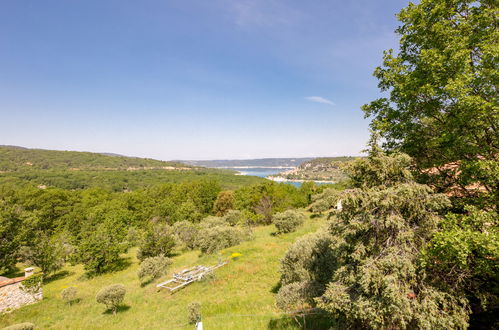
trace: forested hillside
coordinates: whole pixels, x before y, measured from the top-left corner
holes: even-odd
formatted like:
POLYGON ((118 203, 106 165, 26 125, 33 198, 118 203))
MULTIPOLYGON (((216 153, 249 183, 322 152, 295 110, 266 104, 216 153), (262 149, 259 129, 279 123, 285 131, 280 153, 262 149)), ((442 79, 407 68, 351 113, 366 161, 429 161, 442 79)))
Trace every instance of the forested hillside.
POLYGON ((253 159, 231 160, 190 160, 180 161, 183 163, 196 166, 215 167, 243 167, 247 166, 258 167, 295 167, 305 162, 314 159, 309 157, 304 158, 269 158, 253 159))
POLYGON ((13 146, 0 146, 0 171, 46 170, 60 170, 64 169, 79 170, 128 170, 149 169, 172 168, 187 168, 188 166, 181 163, 160 161, 158 160, 97 153, 70 151, 61 151, 38 149, 31 149, 13 146))
POLYGON ((306 161, 294 169, 280 173, 276 177, 282 178, 288 180, 302 180, 329 181, 338 182, 346 178, 343 168, 347 162, 353 161, 356 157, 324 157, 320 158, 317 158, 306 161))
POLYGON ((246 176, 236 176, 234 171, 202 168, 179 163, 115 155, 84 152, 31 149, 9 146, 0 146, 0 184, 8 184, 20 186, 55 187, 65 189, 76 189, 101 188, 112 191, 128 191, 164 183, 177 183, 203 179, 214 180, 220 183, 224 188, 233 189, 246 185, 265 181, 261 178, 246 176))

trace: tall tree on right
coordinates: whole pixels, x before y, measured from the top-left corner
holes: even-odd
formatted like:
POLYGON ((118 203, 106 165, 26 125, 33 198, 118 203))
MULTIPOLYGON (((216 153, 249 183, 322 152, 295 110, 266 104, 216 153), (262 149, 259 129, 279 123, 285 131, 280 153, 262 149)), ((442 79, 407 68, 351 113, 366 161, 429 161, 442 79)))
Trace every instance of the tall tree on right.
POLYGON ((383 65, 375 70, 374 74, 379 80, 379 88, 389 95, 363 106, 366 117, 372 117, 372 128, 385 138, 385 150, 397 150, 408 154, 414 159, 424 181, 442 191, 467 198, 467 202, 490 208, 496 208, 499 197, 499 108, 498 104, 499 64, 499 35, 498 2, 491 0, 423 0, 418 4, 410 4, 399 13, 398 17, 402 24, 396 31, 401 36, 399 53, 390 50, 385 52, 383 65))

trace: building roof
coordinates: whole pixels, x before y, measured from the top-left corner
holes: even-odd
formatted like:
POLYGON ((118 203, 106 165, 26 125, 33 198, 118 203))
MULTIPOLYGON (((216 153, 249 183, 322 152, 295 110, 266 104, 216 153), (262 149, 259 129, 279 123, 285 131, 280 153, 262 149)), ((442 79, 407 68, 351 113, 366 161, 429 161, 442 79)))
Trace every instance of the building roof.
POLYGON ((22 281, 26 278, 24 276, 22 277, 18 277, 10 279, 5 277, 0 277, 0 288, 8 285, 17 283, 22 281))

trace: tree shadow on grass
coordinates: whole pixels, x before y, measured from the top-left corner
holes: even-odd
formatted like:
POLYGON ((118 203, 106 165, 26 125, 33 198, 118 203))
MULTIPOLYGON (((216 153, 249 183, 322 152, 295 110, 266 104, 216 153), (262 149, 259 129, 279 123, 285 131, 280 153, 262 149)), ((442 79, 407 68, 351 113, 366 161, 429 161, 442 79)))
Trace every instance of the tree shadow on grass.
POLYGON ((126 258, 121 258, 117 260, 118 261, 106 270, 106 273, 116 272, 124 270, 128 268, 132 263, 131 258, 129 257, 124 257, 126 258))
POLYGON ((18 267, 16 266, 5 273, 0 275, 3 276, 10 278, 20 277, 24 276, 24 271, 18 267))
POLYGON ((149 279, 149 280, 144 281, 140 283, 140 287, 142 288, 152 283, 153 281, 153 279, 149 279))
POLYGON ((270 292, 276 294, 277 294, 279 290, 282 286, 282 284, 280 280, 279 282, 278 282, 271 288, 270 292))
POLYGON ((330 315, 323 313, 319 313, 317 314, 302 315, 290 316, 284 316, 280 318, 271 319, 268 324, 268 329, 312 329, 316 330, 329 329, 334 329, 339 327, 333 319, 332 319, 330 315))
POLYGON ((105 274, 121 271, 126 269, 132 264, 131 257, 124 257, 126 258, 121 258, 111 265, 109 265, 99 273, 91 272, 87 271, 81 275, 78 279, 78 280, 83 281, 89 280, 98 276, 105 274))
POLYGON ((64 278, 71 275, 75 274, 74 272, 70 272, 66 270, 56 273, 51 275, 45 278, 44 279, 44 283, 47 284, 54 281, 64 278))
MULTIPOLYGON (((123 304, 124 305, 119 305, 117 308, 116 313, 119 313, 127 311, 131 308, 131 306, 123 304)), ((104 311, 103 314, 112 315, 113 315, 113 311, 110 309, 108 309, 104 311)))

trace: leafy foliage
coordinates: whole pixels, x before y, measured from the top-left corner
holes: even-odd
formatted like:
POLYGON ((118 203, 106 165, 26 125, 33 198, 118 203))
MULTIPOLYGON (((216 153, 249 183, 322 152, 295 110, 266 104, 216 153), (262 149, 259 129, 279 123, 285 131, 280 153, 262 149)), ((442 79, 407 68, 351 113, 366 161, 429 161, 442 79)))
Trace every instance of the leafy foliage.
POLYGON ((242 187, 234 192, 234 204, 236 209, 250 212, 259 216, 256 221, 263 224, 271 224, 273 213, 281 212, 291 208, 298 208, 307 206, 309 202, 310 191, 307 189, 302 190, 288 184, 280 184, 273 182, 265 182, 265 183, 242 187))
POLYGON ((42 233, 29 242, 29 246, 23 246, 20 251, 21 257, 25 262, 40 268, 42 272, 48 275, 57 271, 63 267, 65 259, 65 251, 63 243, 59 237, 55 235, 51 237, 46 234, 42 233))
POLYGON ((413 157, 418 169, 430 169, 420 178, 444 191, 456 191, 460 195, 471 198, 467 201, 479 205, 495 205, 498 199, 499 173, 498 155, 499 133, 497 125, 499 118, 497 95, 499 31, 497 27, 497 3, 493 1, 443 0, 424 0, 417 4, 411 4, 400 12, 398 17, 402 24, 397 30, 400 36, 400 52, 394 54, 392 50, 385 52, 383 64, 373 73, 379 81, 380 90, 389 92, 389 97, 378 99, 363 107, 365 114, 373 118, 371 126, 386 139, 385 148, 404 152, 413 157))
POLYGON ((334 213, 328 231, 297 242, 282 261, 282 286, 277 297, 282 307, 288 306, 290 301, 319 307, 328 312, 344 327, 379 328, 462 328, 467 326, 468 318, 467 304, 463 297, 434 285, 426 278, 421 262, 421 251, 430 241, 440 222, 439 213, 451 204, 444 195, 433 194, 429 187, 409 181, 406 170, 396 166, 405 167, 410 163, 405 155, 380 156, 374 149, 368 158, 359 165, 352 168, 352 176, 361 178, 360 173, 366 173, 365 168, 391 168, 392 175, 365 175, 366 182, 358 182, 359 188, 348 190, 341 194, 343 210, 334 213))
POLYGON ((19 234, 21 227, 18 225, 23 222, 22 218, 23 214, 13 206, 11 206, 0 200, 0 273, 8 272, 14 267, 17 261, 19 245, 20 245, 19 239, 20 240, 19 234))
POLYGON ((221 191, 218 195, 216 201, 215 199, 214 206, 213 210, 216 216, 224 216, 229 210, 234 209, 234 192, 232 191, 221 191))
POLYGON ((295 231, 305 221, 305 217, 303 213, 293 210, 288 210, 284 212, 278 213, 274 215, 272 221, 276 227, 279 234, 283 233, 287 233, 295 231))
POLYGON ((227 225, 227 224, 223 218, 213 217, 209 217, 200 223, 196 245, 204 254, 212 254, 222 249, 236 245, 250 238, 250 232, 240 227, 235 227, 227 225))
POLYGON ((228 210, 225 215, 224 218, 227 223, 228 224, 232 226, 243 223, 244 222, 243 217, 244 219, 244 216, 242 212, 238 210, 228 210))
POLYGON ((107 271, 111 270, 117 266, 120 260, 120 253, 125 252, 127 247, 124 235, 125 233, 119 224, 109 219, 99 224, 93 229, 86 229, 92 232, 82 238, 78 248, 78 253, 79 261, 83 263, 86 271, 91 275, 101 274, 107 271))
POLYGON ((112 310, 113 314, 116 314, 117 309, 122 303, 124 299, 126 292, 125 287, 121 284, 114 284, 109 286, 102 289, 97 293, 96 298, 97 303, 105 304, 108 310, 112 310))
POLYGON ((65 302, 70 305, 75 301, 77 300, 77 296, 78 292, 76 288, 77 287, 70 287, 63 289, 61 293, 61 299, 65 302))
POLYGON ((40 294, 41 290, 43 282, 43 273, 37 273, 28 277, 22 282, 21 289, 27 293, 33 296, 36 296, 39 292, 40 294))
POLYGON ((138 272, 138 276, 140 280, 143 284, 154 280, 162 276, 167 273, 168 266, 172 264, 172 260, 162 255, 158 255, 160 256, 150 257, 145 259, 140 263, 140 267, 138 272))
POLYGON ((337 206, 338 201, 341 194, 337 189, 329 188, 318 194, 312 196, 312 202, 309 207, 310 211, 317 214, 321 214, 324 212, 328 211, 337 206))
POLYGON ((493 211, 489 212, 469 206, 465 215, 449 214, 441 226, 443 230, 435 234, 424 255, 424 262, 430 278, 434 283, 452 291, 465 295, 476 297, 480 303, 474 306, 475 312, 490 311, 494 313, 499 307, 499 265, 497 261, 499 257, 499 240, 498 213, 493 211))
POLYGON ((173 235, 173 231, 171 227, 165 224, 151 224, 148 229, 143 238, 140 244, 139 249, 137 254, 137 258, 142 261, 150 257, 162 256, 166 256, 170 255, 175 245, 175 240, 173 235))
POLYGON ((182 244, 188 249, 194 249, 196 246, 196 242, 198 231, 198 226, 192 222, 186 221, 176 222, 173 226, 173 230, 175 235, 182 244))

